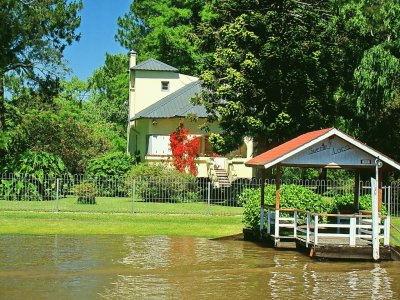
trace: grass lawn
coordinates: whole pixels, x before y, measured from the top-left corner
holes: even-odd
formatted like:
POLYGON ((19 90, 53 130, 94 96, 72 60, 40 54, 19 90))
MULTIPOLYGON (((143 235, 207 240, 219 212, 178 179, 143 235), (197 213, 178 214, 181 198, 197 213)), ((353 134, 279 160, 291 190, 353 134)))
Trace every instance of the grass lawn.
MULTIPOLYGON (((130 213, 134 212, 147 213, 191 214, 199 214, 203 215, 208 214, 209 210, 208 206, 206 202, 172 203, 158 203, 138 201, 133 202, 130 198, 118 198, 96 197, 96 204, 92 205, 88 204, 78 204, 76 197, 59 198, 58 207, 59 212, 109 212, 130 213)), ((45 211, 50 212, 55 211, 56 203, 54 200, 50 201, 12 201, 0 200, 0 210, 5 211, 45 211)), ((212 204, 210 207, 210 214, 215 215, 242 215, 243 207, 231 207, 222 205, 212 204)))
POLYGON ((217 216, 167 215, 100 214, 74 213, 19 212, 0 212, 0 234, 108 234, 135 235, 137 236, 152 235, 187 236, 203 237, 212 238, 232 235, 240 233, 242 229, 241 217, 237 216, 217 216))
MULTIPOLYGON (((400 229, 400 217, 392 217, 391 220, 392 226, 393 224, 396 228, 400 229)), ((391 228, 391 235, 393 235, 398 239, 400 240, 400 233, 395 230, 396 229, 391 228)), ((396 246, 400 246, 400 243, 396 241, 393 239, 391 239, 391 244, 396 246)))

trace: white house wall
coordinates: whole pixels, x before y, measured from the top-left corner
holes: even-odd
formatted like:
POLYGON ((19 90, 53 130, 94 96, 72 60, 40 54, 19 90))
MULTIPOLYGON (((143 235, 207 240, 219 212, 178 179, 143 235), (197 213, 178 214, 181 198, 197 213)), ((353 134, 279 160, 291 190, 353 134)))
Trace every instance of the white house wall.
POLYGON ((198 80, 198 78, 178 73, 161 71, 147 71, 137 70, 131 73, 130 106, 130 118, 134 117, 135 113, 139 112, 170 94, 190 83, 198 80), (169 81, 169 90, 165 91, 161 89, 161 81, 169 81))

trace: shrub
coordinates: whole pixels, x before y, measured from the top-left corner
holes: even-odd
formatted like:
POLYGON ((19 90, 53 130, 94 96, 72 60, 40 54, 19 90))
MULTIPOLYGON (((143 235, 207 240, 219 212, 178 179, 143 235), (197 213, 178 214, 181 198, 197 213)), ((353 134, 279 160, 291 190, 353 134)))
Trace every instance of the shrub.
POLYGON ((53 200, 55 195, 53 186, 55 182, 54 178, 64 173, 65 171, 65 167, 63 162, 60 157, 43 151, 41 152, 37 152, 32 150, 28 150, 20 155, 14 162, 14 173, 17 174, 18 179, 12 179, 20 182, 14 186, 16 190, 12 194, 17 195, 18 200, 44 200, 53 200), (21 186, 20 193, 18 190, 21 185, 23 188, 21 186))
POLYGON ((242 221, 246 228, 258 228, 260 225, 260 199, 261 194, 260 189, 245 189, 240 197, 240 199, 243 204, 243 219, 242 221))
POLYGON ((38 187, 30 182, 17 177, 9 180, 1 180, 0 189, 0 198, 10 201, 14 200, 17 201, 38 201, 42 200, 42 198, 38 191, 38 187))
POLYGON ((119 152, 113 152, 97 158, 92 159, 89 163, 87 168, 89 177, 95 179, 96 189, 99 195, 108 197, 111 196, 117 196, 122 197, 127 195, 126 191, 124 181, 120 179, 131 169, 134 164, 134 162, 131 156, 125 153, 119 152))
POLYGON ((92 183, 86 182, 76 185, 74 191, 75 191, 75 195, 78 197, 77 202, 77 203, 84 204, 96 204, 95 198, 96 196, 96 190, 92 183))
POLYGON ((143 163, 135 166, 128 172, 125 184, 131 196, 134 181, 136 184, 136 194, 140 196, 143 201, 170 202, 193 202, 198 201, 200 197, 200 193, 196 183, 196 178, 189 174, 181 173, 174 169, 170 168, 165 164, 151 164, 143 163))
POLYGON ((134 162, 131 156, 125 153, 119 152, 111 152, 113 153, 108 153, 100 157, 95 158, 89 161, 87 171, 89 175, 98 176, 122 176, 130 170, 133 166, 134 162))
MULTIPOLYGON (((295 185, 281 185, 280 202, 280 208, 295 208, 312 212, 325 213, 331 212, 334 206, 334 203, 328 199, 323 197, 304 187, 295 185)), ((258 227, 260 222, 259 213, 260 215, 260 202, 261 192, 259 188, 257 189, 248 189, 244 190, 239 198, 241 203, 243 203, 244 210, 243 215, 243 224, 252 228, 258 227)), ((265 206, 273 206, 275 203, 275 193, 276 191, 275 186, 265 186, 265 206)))
MULTIPOLYGON (((337 211, 345 211, 348 209, 353 209, 354 207, 354 194, 348 194, 346 195, 334 198, 335 206, 337 211)), ((372 206, 371 195, 367 194, 359 197, 359 209, 362 210, 372 210, 372 206)), ((386 214, 387 212, 386 206, 382 203, 382 214, 386 214)))
MULTIPOLYGON (((364 196, 360 196, 359 201, 359 209, 362 210, 372 210, 372 204, 371 195, 362 195, 364 196)), ((386 213, 387 215, 387 210, 386 206, 382 203, 382 206, 381 213, 385 215, 386 213)))
POLYGON ((344 195, 340 196, 340 195, 334 197, 333 200, 335 204, 336 211, 344 212, 353 210, 354 208, 354 194, 346 194, 348 195, 344 195))

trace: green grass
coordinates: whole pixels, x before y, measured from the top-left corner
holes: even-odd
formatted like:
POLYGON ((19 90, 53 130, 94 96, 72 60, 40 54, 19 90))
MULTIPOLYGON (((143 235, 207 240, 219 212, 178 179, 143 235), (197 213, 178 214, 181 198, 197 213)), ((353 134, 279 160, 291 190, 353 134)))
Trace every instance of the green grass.
MULTIPOLYGON (((399 229, 400 229, 400 217, 392 217, 391 220, 392 225, 393 225, 399 229)), ((400 233, 395 230, 392 227, 391 231, 391 235, 393 235, 398 239, 400 240, 400 233)), ((397 242, 393 239, 391 239, 391 244, 395 246, 400 246, 400 243, 397 242)))
POLYGON ((240 233, 242 229, 241 217, 237 216, 222 216, 162 215, 104 214, 72 213, 53 213, 31 212, 0 212, 0 234, 84 234, 88 235, 95 234, 109 234, 132 235, 140 236, 149 235, 190 236, 212 238, 232 235, 240 233))
MULTIPOLYGON (((134 212, 147 213, 189 214, 208 214, 208 206, 206 202, 172 203, 158 203, 138 201, 133 202, 132 199, 126 198, 118 198, 96 197, 96 204, 92 205, 88 204, 77 204, 77 197, 68 197, 59 199, 58 208, 60 212, 107 212, 130 213, 134 212)), ((54 200, 50 201, 12 201, 0 200, 0 210, 5 211, 45 211, 50 212, 55 211, 56 204, 54 200)), ((222 205, 212 204, 210 207, 210 213, 214 215, 241 215, 243 210, 242 207, 230 207, 222 205)))

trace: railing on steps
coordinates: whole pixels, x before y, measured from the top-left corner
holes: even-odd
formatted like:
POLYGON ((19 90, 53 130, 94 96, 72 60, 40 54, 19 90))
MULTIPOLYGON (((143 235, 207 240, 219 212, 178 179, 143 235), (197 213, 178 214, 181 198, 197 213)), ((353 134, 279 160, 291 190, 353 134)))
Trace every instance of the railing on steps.
MULTIPOLYGON (((307 248, 310 242, 318 246, 320 238, 347 238, 349 246, 353 247, 362 241, 367 241, 372 240, 372 222, 371 215, 365 214, 338 214, 312 213, 307 211, 295 209, 283 209, 277 210, 268 206, 267 219, 267 234, 273 236, 277 241, 282 237, 291 237, 296 238, 302 235, 306 242, 307 248), (337 218, 335 223, 327 222, 328 218, 333 219, 337 218), (348 220, 345 224, 342 223, 343 220, 348 220), (282 235, 284 229, 287 235, 282 235), (272 228, 275 231, 272 233, 272 228)), ((379 240, 383 240, 383 245, 389 245, 390 241, 390 216, 379 216, 379 240)))
POLYGON ((228 175, 225 169, 220 169, 216 167, 212 162, 208 166, 208 177, 211 181, 214 186, 218 188, 223 187, 230 187, 231 185, 228 175))

